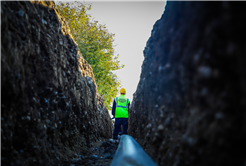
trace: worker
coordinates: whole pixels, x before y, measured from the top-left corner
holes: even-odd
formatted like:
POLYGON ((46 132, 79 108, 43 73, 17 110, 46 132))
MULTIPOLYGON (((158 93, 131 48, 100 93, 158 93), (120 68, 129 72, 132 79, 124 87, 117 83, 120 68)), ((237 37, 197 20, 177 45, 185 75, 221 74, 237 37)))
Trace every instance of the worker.
POLYGON ((112 114, 115 118, 115 126, 114 130, 113 139, 117 140, 118 138, 118 134, 120 130, 122 124, 123 127, 123 131, 122 134, 127 134, 128 122, 128 115, 129 115, 128 111, 130 106, 130 102, 128 98, 125 97, 126 91, 124 88, 121 88, 120 93, 121 95, 115 98, 113 102, 112 113, 112 114))

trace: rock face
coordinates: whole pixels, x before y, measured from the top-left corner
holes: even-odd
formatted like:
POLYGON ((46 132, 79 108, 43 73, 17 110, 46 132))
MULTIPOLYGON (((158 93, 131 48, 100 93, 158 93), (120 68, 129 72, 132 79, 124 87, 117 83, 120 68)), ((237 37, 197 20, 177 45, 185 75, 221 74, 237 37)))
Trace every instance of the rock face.
POLYGON ((151 36, 148 41, 144 51, 145 59, 142 65, 142 71, 140 80, 137 90, 134 95, 133 102, 131 107, 128 132, 132 135, 155 161, 159 165, 171 166, 187 165, 191 166, 204 165, 245 165, 246 115, 246 64, 246 21, 246 6, 245 2, 167 2, 164 14, 154 25, 151 36))
POLYGON ((84 60, 70 34, 68 25, 62 17, 58 15, 53 2, 43 2, 39 1, 31 2, 10 2, 1 2, 1 101, 1 163, 4 165, 56 165, 56 162, 64 161, 79 156, 82 151, 86 152, 87 147, 91 147, 93 143, 101 139, 106 139, 112 137, 112 123, 107 110, 103 102, 103 98, 98 94, 91 66, 84 60))

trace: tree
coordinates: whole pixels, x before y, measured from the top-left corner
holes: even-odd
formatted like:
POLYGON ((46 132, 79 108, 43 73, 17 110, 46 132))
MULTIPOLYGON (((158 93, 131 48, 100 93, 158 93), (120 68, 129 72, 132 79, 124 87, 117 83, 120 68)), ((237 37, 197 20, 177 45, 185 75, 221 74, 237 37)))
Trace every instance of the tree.
POLYGON ((91 9, 91 5, 79 2, 68 2, 64 3, 60 2, 55 6, 59 12, 67 21, 70 27, 71 32, 83 56, 92 67, 99 93, 103 96, 107 109, 109 109, 113 98, 117 96, 118 90, 117 88, 120 86, 120 82, 117 76, 112 72, 123 68, 125 66, 119 64, 119 55, 114 56, 114 46, 113 44, 115 35, 109 32, 108 31, 106 25, 99 24, 96 20, 92 19, 90 15, 85 12, 91 9))

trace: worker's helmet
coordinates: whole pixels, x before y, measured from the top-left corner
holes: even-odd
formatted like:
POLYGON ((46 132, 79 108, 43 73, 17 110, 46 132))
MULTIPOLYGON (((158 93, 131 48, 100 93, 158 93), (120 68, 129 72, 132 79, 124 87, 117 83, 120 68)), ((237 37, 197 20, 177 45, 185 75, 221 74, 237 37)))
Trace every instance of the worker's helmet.
POLYGON ((121 88, 120 93, 123 94, 121 93, 125 94, 126 92, 125 88, 121 88))

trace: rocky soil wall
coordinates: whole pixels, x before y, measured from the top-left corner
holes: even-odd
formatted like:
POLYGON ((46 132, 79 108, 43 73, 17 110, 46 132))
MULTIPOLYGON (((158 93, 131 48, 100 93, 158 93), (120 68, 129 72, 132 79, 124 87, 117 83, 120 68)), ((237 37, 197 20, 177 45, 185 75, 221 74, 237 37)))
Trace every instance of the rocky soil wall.
POLYGON ((65 161, 77 157, 87 153, 87 148, 92 146, 94 142, 104 139, 112 137, 112 123, 107 110, 103 102, 103 98, 98 94, 91 66, 84 60, 71 36, 68 26, 63 18, 57 14, 53 2, 32 1, 32 2, 23 1, 13 2, 15 1, 3 2, 2 0, 1 5, 1 161, 2 165, 57 165, 56 162, 65 161))
POLYGON ((244 165, 246 153, 245 147, 246 133, 246 48, 246 2, 170 2, 168 1, 161 19, 156 22, 153 29, 144 51, 144 59, 140 81, 137 90, 134 95, 130 115, 128 132, 139 142, 158 165, 173 166, 195 166, 244 165))

